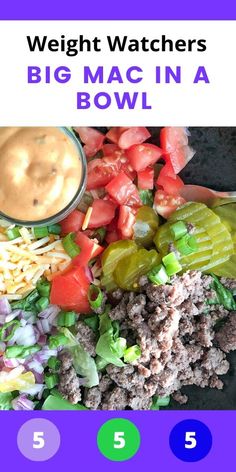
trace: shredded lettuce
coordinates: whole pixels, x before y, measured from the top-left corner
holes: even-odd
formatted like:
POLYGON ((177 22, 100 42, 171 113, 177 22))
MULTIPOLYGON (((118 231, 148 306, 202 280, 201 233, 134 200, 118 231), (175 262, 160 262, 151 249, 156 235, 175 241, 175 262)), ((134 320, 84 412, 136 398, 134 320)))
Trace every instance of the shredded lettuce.
MULTIPOLYGON (((236 310, 236 302, 235 302, 233 294, 228 289, 223 286, 216 275, 212 274, 211 275, 214 280, 213 279, 212 287, 215 291, 217 296, 216 300, 214 301, 213 302, 225 306, 223 307, 230 311, 232 310, 236 310)), ((211 300, 207 302, 212 305, 212 299, 211 300)))
POLYGON ((68 338, 69 342, 66 347, 66 348, 71 354, 73 358, 73 365, 78 375, 83 376, 86 380, 84 386, 90 388, 99 384, 98 372, 95 361, 84 349, 73 334, 72 334, 70 330, 66 328, 61 328, 60 331, 68 338))
POLYGON ((12 408, 12 403, 11 403, 13 399, 12 393, 8 392, 4 393, 0 393, 0 410, 11 410, 12 408))
POLYGON ((104 314, 100 315, 100 321, 99 328, 100 336, 97 343, 96 348, 97 359, 96 360, 97 366, 100 371, 103 368, 108 364, 112 364, 118 367, 124 367, 125 363, 133 362, 139 358, 141 354, 140 347, 136 345, 127 348, 127 343, 125 338, 119 336, 119 324, 116 320, 112 322, 108 315, 109 306, 104 314), (121 358, 124 358, 124 362, 123 362, 121 358))
POLYGON ((81 404, 77 403, 78 404, 72 404, 68 401, 61 397, 58 393, 57 395, 52 394, 54 395, 49 395, 44 402, 42 406, 42 410, 52 411, 53 410, 87 410, 87 408, 81 404))

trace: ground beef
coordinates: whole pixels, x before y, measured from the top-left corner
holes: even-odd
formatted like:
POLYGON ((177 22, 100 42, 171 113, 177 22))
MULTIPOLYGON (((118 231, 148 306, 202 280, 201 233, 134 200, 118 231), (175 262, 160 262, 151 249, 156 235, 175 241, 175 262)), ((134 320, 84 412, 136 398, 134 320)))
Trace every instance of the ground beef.
MULTIPOLYGON (((139 344, 142 353, 140 358, 132 364, 128 364, 123 367, 108 365, 100 375, 100 382, 98 386, 90 389, 82 389, 82 400, 88 408, 106 410, 133 409, 150 409, 153 395, 164 397, 172 394, 176 401, 186 404, 187 396, 182 394, 181 388, 186 385, 196 385, 201 387, 222 388, 224 384, 218 376, 226 373, 230 368, 225 353, 236 348, 236 313, 230 313, 223 307, 219 305, 208 305, 206 300, 215 298, 215 292, 211 289, 212 278, 197 271, 190 271, 181 276, 174 276, 169 285, 159 286, 151 284, 145 276, 141 277, 140 284, 140 293, 124 292, 119 289, 109 296, 112 306, 109 315, 111 319, 119 322, 121 335, 127 339, 128 345, 139 344)), ((94 333, 80 321, 77 326, 78 332, 78 338, 88 352, 94 357, 96 341, 94 333)), ((68 359, 64 359, 62 363, 61 372, 65 376, 73 378, 71 370, 73 367, 68 359)), ((71 392, 71 388, 65 380, 60 379, 60 389, 67 398, 71 392), (67 396, 64 394, 67 387, 67 396)), ((227 280, 222 279, 221 282, 230 285, 227 280)))
POLYGON ((59 379, 58 390, 62 395, 67 400, 74 404, 78 403, 81 399, 80 381, 73 366, 73 361, 72 357, 68 351, 64 350, 58 356, 61 363, 59 374, 59 379))
POLYGON ((96 337, 92 329, 83 322, 84 321, 79 321, 76 326, 77 331, 77 335, 76 336, 78 340, 83 347, 91 356, 95 356, 96 355, 95 351, 96 341, 96 337))
POLYGON ((220 348, 223 351, 227 353, 232 350, 236 350, 236 312, 231 312, 226 322, 216 334, 216 339, 219 344, 220 348))

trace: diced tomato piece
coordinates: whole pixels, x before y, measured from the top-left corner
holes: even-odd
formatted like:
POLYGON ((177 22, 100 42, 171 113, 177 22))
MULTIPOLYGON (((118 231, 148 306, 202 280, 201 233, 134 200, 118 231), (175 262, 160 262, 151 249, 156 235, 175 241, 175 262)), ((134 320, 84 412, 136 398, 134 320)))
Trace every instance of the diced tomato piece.
POLYGON ((119 217, 115 217, 111 222, 108 226, 107 224, 107 231, 112 231, 110 232, 117 230, 118 218, 119 217))
POLYGON ((108 225, 113 219, 115 215, 115 213, 116 205, 111 202, 110 200, 95 199, 92 205, 92 211, 88 226, 88 228, 99 228, 99 227, 108 225))
POLYGON ((118 144, 104 144, 102 148, 102 149, 104 156, 108 156, 112 155, 116 152, 122 152, 117 145, 118 144))
POLYGON ((188 136, 186 128, 180 127, 166 127, 161 130, 160 134, 160 138, 161 146, 164 152, 166 157, 171 161, 175 174, 178 174, 194 156, 195 152, 188 144, 188 136))
POLYGON ((187 164, 192 158, 195 155, 196 151, 192 148, 189 146, 184 146, 180 148, 179 148, 174 151, 173 151, 167 155, 169 159, 170 159, 174 170, 177 175, 187 164))
POLYGON ((150 167, 148 167, 145 169, 137 173, 138 179, 138 188, 144 190, 153 189, 154 185, 154 169, 150 167))
POLYGON ((122 239, 131 239, 133 236, 133 231, 134 233, 133 227, 135 223, 136 217, 132 210, 129 206, 123 205, 121 205, 120 208, 119 213, 118 224, 118 228, 120 231, 122 239))
POLYGON ((120 233, 116 230, 112 230, 114 231, 108 231, 105 237, 105 240, 108 244, 112 244, 110 243, 115 242, 121 239, 120 233))
POLYGON ((102 148, 105 137, 105 135, 104 135, 95 129, 90 127, 74 127, 75 131, 79 134, 81 141, 85 144, 83 149, 87 157, 91 157, 93 156, 102 148))
POLYGON ((77 232, 75 239, 76 245, 77 243, 81 250, 80 254, 73 259, 73 265, 86 266, 90 260, 94 258, 100 254, 103 250, 104 248, 98 244, 97 243, 97 242, 91 239, 82 232, 77 232))
POLYGON ((154 208, 157 213, 167 219, 179 206, 183 205, 183 204, 187 202, 182 197, 178 196, 169 195, 165 192, 161 190, 157 190, 155 194, 154 203, 154 208))
POLYGON ((120 158, 119 153, 117 157, 116 155, 110 156, 106 156, 101 159, 94 159, 88 163, 88 169, 87 190, 95 189, 100 188, 105 186, 116 176, 122 171, 126 173, 132 180, 135 178, 135 173, 131 167, 126 157, 120 158))
POLYGON ((170 160, 167 160, 166 164, 163 166, 159 174, 157 181, 158 186, 162 187, 163 190, 168 194, 173 195, 177 195, 179 194, 179 190, 184 186, 184 183, 179 176, 176 175, 173 169, 173 167, 170 160))
POLYGON ((119 175, 112 179, 112 181, 106 186, 106 190, 109 194, 115 201, 121 205, 125 205, 137 207, 142 205, 137 188, 133 183, 131 179, 122 171, 119 175))
POLYGON ((119 138, 122 133, 127 129, 129 129, 126 127, 113 127, 107 132, 106 137, 107 139, 113 143, 118 144, 119 138))
POLYGON ((74 310, 80 313, 87 313, 91 312, 91 310, 88 299, 89 279, 86 277, 85 268, 77 266, 79 267, 70 267, 63 273, 58 275, 53 278, 51 286, 50 299, 50 303, 53 304, 58 305, 65 310, 74 310))
POLYGON ((63 234, 67 234, 71 232, 75 232, 79 231, 82 227, 82 226, 85 216, 81 211, 75 210, 74 210, 63 220, 60 223, 61 229, 61 233, 63 234))
POLYGON ((163 155, 163 151, 159 147, 152 144, 146 143, 135 145, 131 146, 126 152, 128 158, 132 168, 138 172, 146 169, 146 167, 154 165, 161 157, 163 155))
POLYGON ((186 128, 182 127, 165 127, 161 129, 160 134, 160 143, 161 147, 167 154, 175 150, 188 144, 188 136, 186 128))
POLYGON ((121 149, 127 149, 134 145, 140 144, 147 140, 151 135, 146 127, 132 127, 123 131, 119 138, 118 143, 118 144, 121 149))

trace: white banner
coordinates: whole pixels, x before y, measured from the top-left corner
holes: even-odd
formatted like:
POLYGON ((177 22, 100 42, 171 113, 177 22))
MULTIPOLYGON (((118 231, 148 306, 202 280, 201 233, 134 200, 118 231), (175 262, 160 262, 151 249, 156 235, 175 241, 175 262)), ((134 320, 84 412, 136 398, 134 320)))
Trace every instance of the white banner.
POLYGON ((27 125, 37 126, 42 125, 91 125, 96 126, 135 125, 157 126, 161 125, 186 126, 236 126, 236 63, 235 59, 236 25, 234 21, 91 21, 5 21, 0 23, 0 126, 27 125))

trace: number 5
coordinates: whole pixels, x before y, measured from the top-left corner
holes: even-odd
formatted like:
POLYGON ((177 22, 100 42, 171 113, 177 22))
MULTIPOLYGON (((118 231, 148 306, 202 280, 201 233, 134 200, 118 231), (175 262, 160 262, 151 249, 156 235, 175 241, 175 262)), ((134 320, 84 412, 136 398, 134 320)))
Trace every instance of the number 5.
POLYGON ((34 432, 33 441, 33 448, 36 449, 40 449, 44 447, 45 443, 45 441, 43 437, 44 436, 44 432, 34 432))
POLYGON ((124 432, 115 432, 114 435, 114 448, 119 449, 124 448, 125 446, 124 432))
POLYGON ((191 449, 196 447, 197 443, 196 438, 195 440, 196 433, 194 432, 186 432, 185 435, 185 448, 191 449), (187 444, 188 443, 190 444, 187 444))

